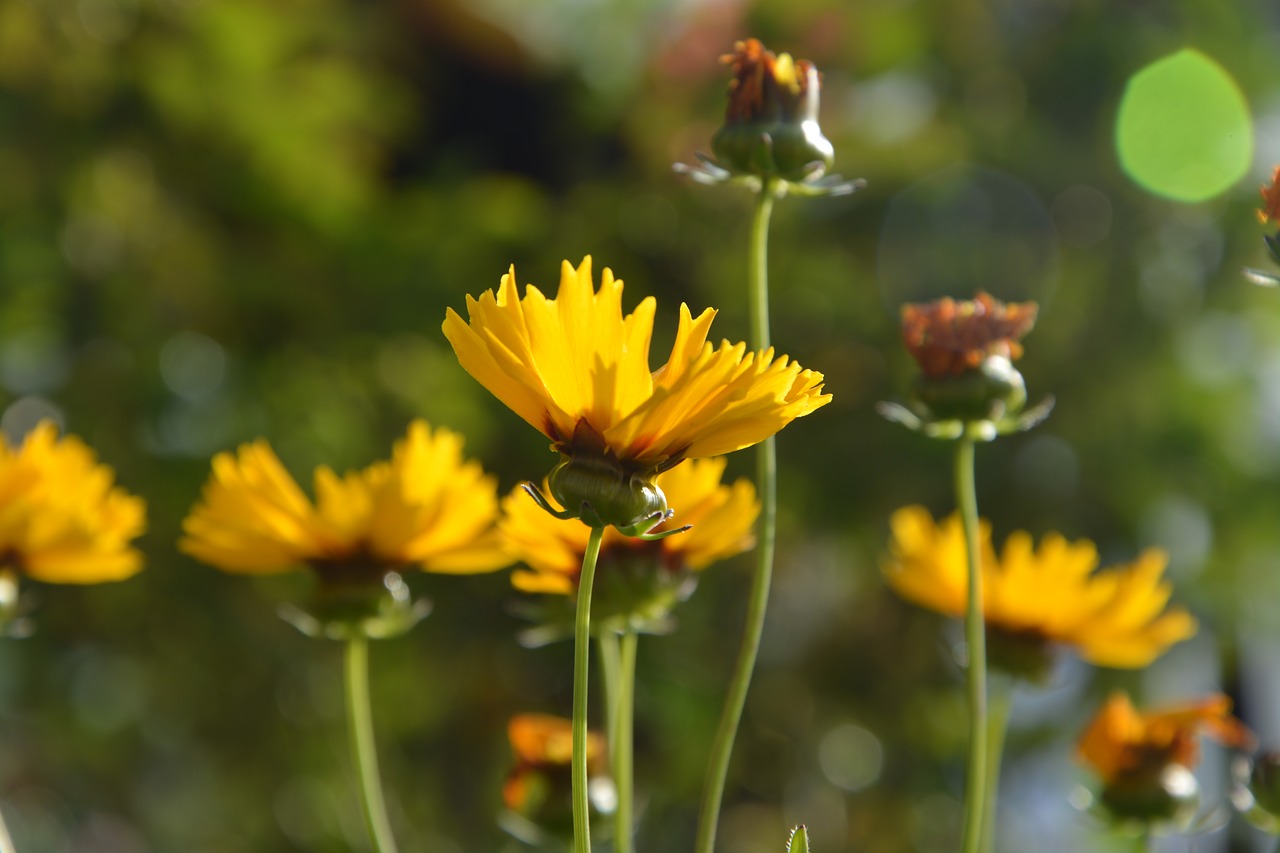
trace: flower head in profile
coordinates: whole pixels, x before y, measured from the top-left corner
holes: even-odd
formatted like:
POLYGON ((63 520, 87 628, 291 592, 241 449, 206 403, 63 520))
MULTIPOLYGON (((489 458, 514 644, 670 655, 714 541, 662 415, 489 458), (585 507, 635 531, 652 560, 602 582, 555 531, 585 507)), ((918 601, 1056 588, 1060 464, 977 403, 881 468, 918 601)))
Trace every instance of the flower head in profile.
POLYGON ((732 72, 724 123, 711 139, 715 160, 699 155, 704 164, 699 168, 678 165, 677 169, 704 183, 722 183, 737 180, 759 185, 762 180, 780 182, 782 189, 813 195, 845 195, 861 187, 864 181, 845 181, 836 176, 824 177, 834 162, 834 147, 822 132, 818 119, 821 78, 815 66, 807 60, 794 60, 789 54, 770 51, 755 37, 736 42, 732 53, 720 57, 732 72))
POLYGON ((934 437, 955 438, 966 434, 988 440, 1001 433, 1030 428, 1047 414, 1051 401, 1023 413, 1027 397, 1024 378, 1011 363, 1022 355, 1021 338, 1033 327, 1038 309, 1034 302, 1004 304, 982 291, 972 300, 941 299, 926 303, 908 304, 902 308, 903 342, 921 370, 913 386, 910 409, 888 404, 879 407, 883 415, 934 437))
POLYGON ((59 584, 92 584, 126 579, 142 569, 142 554, 129 544, 145 530, 145 502, 115 486, 113 469, 98 462, 93 451, 76 436, 60 436, 53 422, 43 421, 16 446, 0 436, 0 632, 21 636, 29 631, 29 621, 21 617, 20 578, 59 584))
POLYGON ((1254 741, 1252 733, 1230 713, 1231 699, 1219 693, 1198 701, 1147 712, 1139 712, 1123 692, 1113 693, 1081 735, 1077 748, 1078 758, 1100 776, 1104 785, 1100 801, 1114 817, 1123 820, 1186 822, 1195 811, 1198 803, 1198 786, 1192 773, 1199 760, 1198 737, 1203 733, 1225 746, 1250 750, 1254 741))
POLYGON ((552 495, 565 509, 592 526, 610 525, 627 532, 644 532, 665 516, 668 504, 652 479, 685 459, 717 456, 758 443, 794 420, 828 403, 831 396, 822 393, 823 376, 773 352, 747 352, 744 343, 712 345, 706 338, 716 311, 708 309, 696 317, 682 304, 678 329, 668 360, 655 370, 650 368, 649 353, 656 303, 651 297, 642 300, 632 314, 622 313, 622 283, 606 268, 598 290, 594 287, 589 256, 578 268, 564 262, 557 296, 549 299, 531 284, 520 299, 514 269, 504 276, 498 291, 467 299, 469 322, 450 309, 442 326, 463 367, 501 401, 549 438, 563 460, 548 479, 552 495))
POLYGON ((213 459, 213 472, 198 503, 183 522, 182 551, 223 571, 252 574, 276 573, 307 566, 315 570, 325 589, 349 592, 385 586, 394 594, 403 590, 396 572, 413 567, 440 573, 469 573, 496 570, 510 564, 496 531, 497 485, 476 463, 462 458, 462 437, 442 428, 433 433, 423 421, 415 421, 393 449, 391 460, 340 476, 324 465, 315 471, 315 503, 301 490, 264 439, 240 446, 236 453, 222 452, 213 459))
MULTIPOLYGON (((1171 645, 1194 635, 1197 627, 1194 617, 1179 607, 1166 608, 1172 588, 1161 578, 1168 558, 1157 549, 1147 549, 1132 564, 1096 571, 1099 560, 1094 544, 1086 540, 1071 542, 1055 532, 1044 537, 1036 548, 1029 533, 1013 532, 998 556, 992 544, 989 525, 983 523, 980 534, 983 607, 993 664, 1016 674, 1042 676, 1053 644, 1073 647, 1087 662, 1106 667, 1137 668, 1148 665, 1171 645)), ((902 598, 949 616, 962 616, 967 608, 967 564, 963 528, 957 515, 937 524, 925 508, 914 506, 898 510, 891 518, 892 540, 884 570, 888 583, 902 598)))
POLYGON ((142 568, 142 555, 130 544, 145 528, 145 502, 115 486, 113 469, 98 462, 93 451, 76 436, 59 436, 55 425, 45 420, 32 430, 17 447, 0 437, 0 623, 6 623, 16 615, 18 577, 59 584, 88 584, 126 579, 142 568))
MULTIPOLYGON (((525 713, 513 717, 508 724, 508 735, 515 762, 503 786, 502 797, 508 812, 504 817, 504 827, 523 840, 539 844, 570 833, 572 812, 571 793, 572 724, 569 719, 547 714, 525 713)), ((596 813, 610 813, 613 809, 617 795, 607 767, 605 738, 598 731, 589 731, 587 735, 587 771, 590 802, 596 813)))
MULTIPOLYGON (((682 535, 649 540, 627 537, 612 529, 605 530, 594 584, 592 624, 600 630, 618 630, 620 619, 632 630, 661 630, 672 606, 692 592, 697 573, 713 563, 745 551, 754 545, 753 527, 760 510, 754 487, 744 478, 728 485, 721 482, 726 462, 724 457, 691 461, 658 475, 655 482, 673 505, 680 507, 680 520, 692 527, 682 535)), ((540 614, 547 638, 556 638, 570 627, 579 574, 590 531, 577 521, 557 519, 542 511, 517 490, 503 500, 500 528, 511 556, 527 567, 513 572, 512 583, 520 591, 565 597, 540 614)), ((671 525, 665 521, 653 530, 660 533, 671 525)), ((536 629, 525 637, 534 639, 542 635, 536 629)))

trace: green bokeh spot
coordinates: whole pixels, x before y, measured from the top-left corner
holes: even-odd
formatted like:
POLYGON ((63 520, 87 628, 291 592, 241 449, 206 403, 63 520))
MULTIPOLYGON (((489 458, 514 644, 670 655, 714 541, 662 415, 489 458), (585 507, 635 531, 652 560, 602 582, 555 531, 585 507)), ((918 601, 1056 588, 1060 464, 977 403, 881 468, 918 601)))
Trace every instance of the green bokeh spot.
POLYGON ((1150 192, 1184 202, 1199 202, 1225 191, 1245 174, 1252 157, 1252 122, 1246 102, 1233 78, 1211 59, 1198 51, 1185 49, 1146 66, 1130 78, 1120 104, 1116 130, 1116 144, 1121 165, 1130 178, 1150 192))

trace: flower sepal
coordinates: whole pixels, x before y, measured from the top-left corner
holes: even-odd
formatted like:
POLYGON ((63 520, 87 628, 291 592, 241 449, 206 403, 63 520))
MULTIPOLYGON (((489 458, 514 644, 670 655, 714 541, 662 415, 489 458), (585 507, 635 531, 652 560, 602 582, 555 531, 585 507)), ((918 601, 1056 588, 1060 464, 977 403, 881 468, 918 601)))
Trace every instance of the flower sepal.
POLYGON ((986 442, 1001 436, 1030 430, 1046 419, 1052 411, 1055 401, 1052 396, 1048 396, 1033 406, 1016 413, 1006 413, 995 419, 966 420, 955 418, 938 418, 935 413, 917 404, 908 407, 898 403, 881 402, 876 405, 876 411, 888 420, 931 438, 943 440, 957 440, 962 438, 986 442))
POLYGON ((399 636, 407 632, 430 613, 432 605, 428 599, 414 600, 408 586, 399 573, 374 566, 317 566, 316 571, 318 582, 308 609, 286 604, 280 608, 280 617, 311 638, 342 640, 358 637, 384 639, 399 636))
MULTIPOLYGON (((823 174, 819 176, 813 175, 797 182, 774 178, 770 178, 770 190, 775 198, 782 198, 788 195, 808 197, 833 197, 850 195, 866 186, 866 179, 846 179, 839 175, 823 174)), ((672 167, 675 172, 686 176, 698 183, 709 186, 723 185, 744 187, 753 193, 761 192, 765 183, 758 174, 738 173, 725 168, 712 157, 702 152, 695 152, 699 165, 675 163, 672 167)))
POLYGON ((1246 267, 1241 270, 1245 278, 1252 283, 1262 286, 1271 287, 1280 286, 1280 276, 1275 274, 1252 268, 1246 267))

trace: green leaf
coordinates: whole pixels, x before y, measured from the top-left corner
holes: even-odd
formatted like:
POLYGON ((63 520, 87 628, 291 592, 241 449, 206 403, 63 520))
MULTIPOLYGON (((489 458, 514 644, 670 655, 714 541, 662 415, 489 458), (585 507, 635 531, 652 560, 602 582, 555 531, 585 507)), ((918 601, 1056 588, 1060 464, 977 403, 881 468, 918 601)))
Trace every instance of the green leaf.
POLYGON ((787 853, 810 853, 807 831, 804 825, 800 825, 793 828, 789 837, 786 849, 787 853))

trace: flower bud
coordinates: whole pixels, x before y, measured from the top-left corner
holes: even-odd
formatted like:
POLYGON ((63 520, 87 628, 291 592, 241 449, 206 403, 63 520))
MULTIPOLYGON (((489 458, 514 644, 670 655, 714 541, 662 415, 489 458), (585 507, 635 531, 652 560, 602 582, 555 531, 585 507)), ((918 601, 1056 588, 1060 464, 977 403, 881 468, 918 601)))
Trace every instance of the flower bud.
POLYGON ((819 178, 831 168, 834 158, 834 147, 823 134, 818 123, 820 77, 816 68, 807 60, 795 61, 786 53, 778 55, 765 49, 758 39, 736 42, 734 53, 722 59, 733 68, 734 79, 731 83, 725 123, 713 136, 712 148, 719 165, 735 173, 777 178, 797 182, 819 178))
POLYGON ((644 533, 662 520, 668 509, 666 498, 654 481, 657 470, 628 471, 611 453, 577 452, 563 455, 561 461, 547 478, 552 497, 562 506, 591 527, 613 526, 626 535, 644 533))

